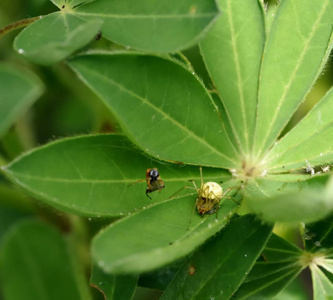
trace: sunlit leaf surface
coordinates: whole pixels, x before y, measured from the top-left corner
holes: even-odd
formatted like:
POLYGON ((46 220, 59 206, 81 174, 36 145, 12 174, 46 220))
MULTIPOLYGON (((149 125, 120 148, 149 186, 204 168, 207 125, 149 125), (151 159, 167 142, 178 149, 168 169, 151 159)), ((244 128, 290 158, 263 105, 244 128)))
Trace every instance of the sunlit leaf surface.
POLYGON ((69 64, 77 73, 84 83, 88 85, 104 102, 117 118, 125 131, 133 142, 146 152, 159 159, 206 166, 229 168, 240 165, 237 152, 229 139, 221 122, 215 105, 204 87, 187 69, 175 62, 157 57, 132 54, 114 54, 110 53, 81 56, 70 60, 69 64))
POLYGON ((248 155, 252 149, 257 103, 259 75, 261 64, 265 38, 264 12, 257 0, 248 0, 241 3, 231 0, 220 0, 218 3, 223 14, 212 27, 200 44, 200 48, 205 62, 220 95, 230 121, 239 148, 243 155, 248 155))
MULTIPOLYGON (((5 173, 16 183, 31 193, 37 198, 63 210, 93 217, 126 215, 166 199, 178 190, 186 185, 193 185, 187 180, 195 180, 200 186, 200 175, 198 167, 186 167, 178 165, 162 164, 144 155, 139 151, 133 148, 132 144, 122 135, 92 135, 65 139, 51 143, 25 154, 3 169, 5 173), (146 196, 146 168, 158 168, 161 176, 165 183, 166 188, 159 192, 151 193, 152 200, 146 196)), ((203 169, 204 181, 220 182, 231 177, 226 171, 219 169, 203 169)))
POLYGON ((262 156, 270 148, 301 102, 320 74, 330 52, 332 45, 333 1, 329 0, 316 1, 308 0, 285 0, 280 4, 270 30, 265 48, 262 67, 260 76, 258 110, 256 127, 254 152, 257 157, 262 156))
POLYGON ((219 15, 218 9, 214 0, 181 0, 181 6, 178 0, 160 0, 157 2, 153 0, 137 0, 134 4, 132 0, 99 0, 86 5, 81 6, 74 10, 75 14, 80 17, 90 20, 103 20, 102 35, 106 38, 126 46, 150 52, 175 52, 193 45, 211 25, 219 15))

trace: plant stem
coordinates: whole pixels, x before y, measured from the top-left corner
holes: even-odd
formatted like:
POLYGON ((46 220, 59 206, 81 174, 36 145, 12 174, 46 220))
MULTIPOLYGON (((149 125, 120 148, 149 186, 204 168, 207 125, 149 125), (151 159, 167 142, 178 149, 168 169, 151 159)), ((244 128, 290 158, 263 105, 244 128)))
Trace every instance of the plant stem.
POLYGON ((44 16, 37 16, 39 17, 34 17, 21 20, 10 24, 0 29, 0 38, 6 34, 14 30, 27 26, 32 23, 39 19, 40 19, 44 16))
POLYGON ((8 162, 6 161, 4 157, 0 154, 0 167, 3 166, 7 165, 8 162))

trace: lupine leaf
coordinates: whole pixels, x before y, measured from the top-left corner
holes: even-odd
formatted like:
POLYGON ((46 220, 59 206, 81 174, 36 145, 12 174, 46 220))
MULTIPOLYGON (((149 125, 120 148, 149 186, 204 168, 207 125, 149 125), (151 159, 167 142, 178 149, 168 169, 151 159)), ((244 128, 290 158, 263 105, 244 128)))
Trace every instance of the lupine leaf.
POLYGON ((35 74, 28 70, 20 68, 17 68, 8 64, 0 63, 0 68, 0 136, 2 136, 24 111, 43 93, 43 85, 39 78, 35 74))
POLYGON ((119 121, 122 127, 132 141, 147 153, 157 158, 169 161, 179 161, 184 163, 227 168, 236 167, 240 164, 237 152, 230 141, 220 120, 216 106, 201 83, 187 70, 179 64, 162 58, 132 54, 95 54, 78 57, 70 60, 69 64, 78 74, 82 81, 90 87, 105 103, 119 121))
POLYGON ((97 20, 93 21, 87 21, 75 15, 63 11, 50 14, 40 19, 23 30, 16 38, 14 42, 14 47, 16 51, 24 56, 32 62, 43 65, 50 65, 60 61, 87 44, 96 36, 101 26, 101 21, 97 20))
POLYGON ((237 1, 227 0, 219 0, 218 3, 223 14, 213 26, 200 44, 200 48, 207 67, 220 95, 222 100, 231 124, 241 152, 248 155, 252 149, 258 93, 258 81, 265 39, 265 35, 264 12, 257 0, 252 0, 244 1, 241 6, 237 1))
MULTIPOLYGON (((65 139, 51 143, 24 154, 2 170, 17 184, 23 187, 37 198, 65 211, 93 217, 126 215, 166 199, 182 187, 190 184, 187 180, 195 180, 200 181, 199 167, 186 167, 178 165, 164 164, 159 163, 144 155, 133 147, 129 141, 122 135, 92 135, 65 139), (165 183, 166 188, 160 192, 151 193, 152 200, 146 196, 146 169, 158 167, 161 177, 165 183), (143 180, 136 184, 137 180, 143 180)), ((218 182, 230 178, 227 172, 220 169, 203 169, 204 181, 214 181, 218 182)))
POLYGON ((261 70, 257 120, 256 124, 254 153, 259 157, 263 155, 272 145, 292 115, 320 74, 332 48, 333 1, 329 0, 318 1, 306 0, 284 0, 279 6, 268 36, 261 70))
POLYGON ((220 15, 214 0, 183 0, 180 5, 177 0, 159 0, 158 4, 153 0, 139 0, 134 3, 130 0, 115 1, 117 0, 99 0, 86 5, 83 5, 74 10, 76 15, 89 20, 103 20, 102 35, 106 38, 126 46, 150 52, 175 52, 193 45, 215 20, 220 15))

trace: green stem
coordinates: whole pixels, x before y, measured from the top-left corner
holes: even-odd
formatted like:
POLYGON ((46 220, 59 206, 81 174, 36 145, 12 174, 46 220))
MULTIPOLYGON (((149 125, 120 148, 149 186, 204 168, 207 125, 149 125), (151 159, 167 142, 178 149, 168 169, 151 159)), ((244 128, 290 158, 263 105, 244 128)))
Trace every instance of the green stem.
POLYGON ((0 167, 3 166, 7 165, 8 162, 6 161, 4 157, 0 154, 0 167))
POLYGON ((40 19, 44 16, 37 16, 39 17, 34 17, 21 20, 8 25, 0 29, 0 38, 6 34, 14 30, 27 26, 32 23, 39 19, 40 19))

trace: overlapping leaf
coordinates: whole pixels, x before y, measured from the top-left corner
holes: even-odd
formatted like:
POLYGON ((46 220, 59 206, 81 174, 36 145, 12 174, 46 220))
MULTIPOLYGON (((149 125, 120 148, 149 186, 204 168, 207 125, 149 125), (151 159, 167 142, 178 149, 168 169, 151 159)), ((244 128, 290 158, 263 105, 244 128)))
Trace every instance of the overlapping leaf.
POLYGON ((203 246, 190 257, 177 274, 165 292, 162 298, 163 300, 170 299, 230 299, 246 276, 250 270, 263 248, 271 233, 271 226, 263 224, 252 215, 247 215, 235 220, 220 234, 203 246))
POLYGON ((327 197, 324 188, 329 176, 316 177, 306 181, 298 182, 288 182, 274 181, 274 176, 271 176, 269 180, 264 178, 250 181, 246 188, 246 195, 247 203, 260 218, 269 222, 286 222, 290 223, 301 222, 314 222, 328 215, 333 210, 333 198, 327 197))
POLYGON ((98 32, 101 26, 101 21, 97 20, 91 21, 87 21, 77 16, 62 11, 50 14, 42 18, 23 30, 16 38, 14 42, 14 49, 26 57, 31 61, 38 64, 49 65, 60 61, 90 42, 98 32))
POLYGON ((328 278, 322 270, 316 265, 311 265, 310 267, 312 280, 313 284, 313 299, 316 300, 323 300, 332 299, 333 297, 333 284, 328 278))
POLYGON ((333 160, 333 120, 332 116, 333 106, 333 89, 331 89, 321 101, 289 132, 272 148, 265 158, 265 162, 270 173, 284 171, 292 169, 308 167, 310 165, 314 166, 319 165, 326 167, 327 164, 331 164, 333 160))
POLYGON ((258 90, 258 81, 265 39, 264 12, 258 0, 245 1, 240 5, 237 1, 227 0, 220 0, 218 2, 223 15, 212 27, 200 44, 201 51, 210 74, 220 94, 240 149, 245 155, 250 153, 252 148, 255 122, 258 90))
POLYGON ((198 0, 182 0, 181 6, 177 0, 159 0, 157 4, 155 0, 144 0, 136 1, 134 5, 132 0, 125 0, 119 1, 111 0, 100 0, 89 4, 78 7, 75 11, 76 15, 89 20, 103 20, 104 24, 102 30, 103 37, 126 46, 150 52, 161 52, 165 53, 178 51, 194 44, 199 38, 210 26, 215 20, 219 14, 215 1, 211 0, 202 1, 198 0))
POLYGON ((327 0, 319 1, 305 0, 287 0, 280 3, 267 39, 261 72, 259 94, 258 111, 256 127, 254 152, 258 157, 266 152, 272 145, 314 82, 321 72, 330 52, 332 45, 333 1, 327 0))
POLYGON ((49 226, 38 222, 26 221, 18 224, 10 231, 4 240, 1 255, 1 278, 5 299, 10 300, 22 299, 31 300, 42 300, 49 299, 60 300, 58 299, 69 300, 77 299, 84 300, 91 299, 88 290, 87 285, 82 284, 85 280, 82 273, 76 272, 72 268, 72 259, 69 254, 67 246, 62 236, 53 228, 49 226))
POLYGON ((293 245, 274 234, 273 234, 269 240, 260 258, 253 268, 243 284, 234 296, 238 299, 270 299, 277 294, 293 280, 301 271, 304 268, 300 262, 300 259, 303 253, 301 249, 293 245))
POLYGON ((0 186, 0 245, 2 240, 2 239, 6 234, 11 226, 12 225, 21 219, 26 218, 31 216, 34 211, 34 207, 31 203, 26 200, 28 200, 26 196, 23 192, 9 186, 5 184, 1 183, 0 186))
POLYGON ((78 74, 82 81, 90 87, 105 103, 117 118, 129 137, 143 150, 156 158, 198 165, 231 168, 237 168, 240 164, 237 152, 230 141, 220 120, 215 105, 200 82, 187 70, 177 63, 162 58, 132 54, 113 54, 97 54, 82 56, 70 60, 69 64, 78 74))
MULTIPOLYGON (((192 179, 200 182, 199 167, 184 167, 177 165, 161 164, 145 156, 133 147, 123 135, 92 135, 66 139, 54 142, 26 154, 16 160, 8 166, 4 168, 4 172, 17 184, 21 186, 41 200, 63 210, 93 217, 126 215, 167 198, 182 187, 189 184, 188 180, 192 179), (153 201, 145 195, 146 186, 145 179, 146 168, 157 167, 166 186, 165 190, 152 194, 153 201), (128 186, 140 179, 144 180, 137 184, 128 186)), ((204 169, 204 179, 219 182, 229 177, 227 172, 217 169, 204 169)))
POLYGON ((323 249, 328 249, 332 248, 333 228, 333 222, 332 215, 320 221, 310 224, 306 224, 302 237, 303 237, 304 245, 306 250, 313 253, 318 252, 322 252, 323 249))
POLYGON ((92 286, 98 289, 103 295, 105 300, 131 300, 133 296, 137 283, 138 279, 138 275, 118 275, 118 276, 107 274, 97 266, 95 264, 92 268, 91 281, 92 286))
POLYGON ((189 253, 211 236, 223 228, 237 208, 237 204, 230 200, 225 200, 218 212, 218 216, 212 215, 205 215, 203 218, 193 211, 196 195, 195 193, 187 196, 182 196, 159 203, 110 225, 95 237, 92 244, 92 252, 95 262, 104 270, 108 273, 120 274, 129 273, 137 273, 146 272, 162 266, 175 260, 189 253))
POLYGON ((332 245, 333 229, 332 214, 329 217, 318 222, 310 224, 308 224, 304 227, 302 237, 306 249, 312 257, 312 260, 310 264, 310 268, 312 277, 314 297, 315 300, 323 300, 333 296, 333 284, 332 280, 333 268, 333 259, 332 245))
POLYGON ((0 136, 4 134, 8 129, 17 119, 43 92, 43 85, 37 76, 30 71, 25 69, 17 68, 13 66, 1 63, 0 68, 0 136))

